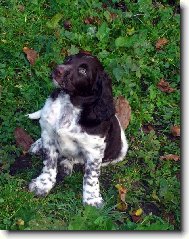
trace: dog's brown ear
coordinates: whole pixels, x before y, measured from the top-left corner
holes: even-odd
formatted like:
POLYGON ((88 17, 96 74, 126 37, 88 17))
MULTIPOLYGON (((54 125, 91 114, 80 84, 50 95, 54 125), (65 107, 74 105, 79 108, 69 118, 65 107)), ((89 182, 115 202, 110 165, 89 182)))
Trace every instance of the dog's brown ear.
POLYGON ((102 121, 109 120, 114 114, 115 116, 115 108, 113 100, 112 91, 112 85, 111 78, 103 71, 99 71, 101 72, 97 72, 97 74, 95 82, 93 88, 94 95, 96 95, 97 99, 96 104, 95 102, 93 111, 95 115, 96 119, 100 120, 98 121, 102 121))
POLYGON ((99 124, 103 121, 109 120, 111 117, 115 115, 115 108, 113 99, 112 95, 112 91, 111 80, 108 76, 104 71, 99 71, 96 76, 94 84, 92 90, 93 94, 89 97, 84 97, 82 100, 83 109, 81 115, 79 123, 84 126, 89 127, 93 127, 98 124, 99 124))

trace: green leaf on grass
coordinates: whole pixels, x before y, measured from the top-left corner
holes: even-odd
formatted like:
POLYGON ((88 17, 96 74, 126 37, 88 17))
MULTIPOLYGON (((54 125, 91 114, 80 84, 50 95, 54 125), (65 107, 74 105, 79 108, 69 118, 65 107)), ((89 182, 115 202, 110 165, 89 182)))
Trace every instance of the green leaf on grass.
POLYGON ((58 25, 59 21, 62 19, 63 15, 60 13, 58 13, 54 15, 51 19, 52 20, 50 20, 46 23, 47 27, 52 28, 50 29, 55 29, 58 25))
POLYGON ((127 40, 127 38, 125 37, 119 36, 121 37, 119 37, 115 40, 115 44, 117 48, 126 46, 127 40))
POLYGON ((72 55, 79 53, 79 50, 76 46, 72 45, 71 44, 71 48, 69 50, 69 54, 72 55))
POLYGON ((110 29, 107 24, 106 22, 103 22, 101 26, 99 27, 97 32, 96 35, 99 40, 102 41, 106 38, 108 38, 110 30, 110 29))
POLYGON ((124 74, 124 69, 122 67, 118 66, 119 67, 113 68, 113 74, 118 82, 120 82, 124 74))
POLYGON ((0 198, 0 203, 3 203, 4 201, 4 199, 2 198, 0 198))

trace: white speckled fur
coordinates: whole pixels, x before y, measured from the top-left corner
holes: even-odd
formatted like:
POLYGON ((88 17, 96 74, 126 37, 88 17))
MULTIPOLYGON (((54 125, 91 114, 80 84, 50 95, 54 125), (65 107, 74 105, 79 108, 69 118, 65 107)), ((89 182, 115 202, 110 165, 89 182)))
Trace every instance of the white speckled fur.
POLYGON ((33 192, 37 195, 43 196, 49 193, 53 186, 55 185, 57 172, 57 161, 61 159, 61 165, 63 165, 68 174, 72 172, 73 165, 77 163, 85 164, 85 172, 83 180, 83 203, 98 207, 102 205, 103 200, 100 194, 99 182, 98 178, 100 174, 100 167, 123 160, 128 147, 126 139, 123 130, 121 130, 122 149, 118 158, 111 162, 102 163, 104 152, 106 146, 105 142, 105 138, 101 137, 98 135, 90 135, 82 130, 78 122, 81 110, 71 103, 69 95, 62 92, 55 100, 48 98, 43 108, 36 112, 28 115, 29 118, 34 119, 40 118, 41 132, 41 138, 36 141, 30 148, 30 152, 36 154, 41 150, 43 150, 44 158, 44 166, 41 174, 35 179, 33 179, 29 186, 29 190, 33 192))

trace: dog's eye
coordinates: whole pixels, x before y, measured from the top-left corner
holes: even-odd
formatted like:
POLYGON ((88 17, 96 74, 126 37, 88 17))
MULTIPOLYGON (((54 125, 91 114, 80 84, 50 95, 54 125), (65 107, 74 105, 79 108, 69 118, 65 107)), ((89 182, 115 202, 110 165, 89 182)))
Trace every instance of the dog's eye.
POLYGON ((81 74, 85 76, 87 75, 87 68, 88 68, 86 64, 83 64, 79 66, 78 69, 79 74, 81 74))
POLYGON ((87 74, 86 69, 80 67, 78 71, 79 71, 80 74, 85 75, 87 74))

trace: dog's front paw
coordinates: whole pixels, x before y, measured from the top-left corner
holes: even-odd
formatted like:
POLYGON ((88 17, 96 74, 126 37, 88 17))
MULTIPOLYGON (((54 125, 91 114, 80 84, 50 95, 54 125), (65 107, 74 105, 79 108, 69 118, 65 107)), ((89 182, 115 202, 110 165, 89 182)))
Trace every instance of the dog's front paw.
POLYGON ((41 138, 39 139, 31 145, 29 151, 27 151, 31 154, 33 154, 40 155, 42 152, 42 142, 41 138))
POLYGON ((84 198, 83 200, 83 204, 86 205, 94 206, 95 207, 100 208, 104 205, 104 201, 103 201, 102 197, 98 197, 94 198, 84 198))
POLYGON ((55 183, 54 181, 53 183, 53 180, 45 178, 45 177, 42 176, 44 175, 41 175, 37 178, 32 180, 30 184, 29 185, 29 191, 31 192, 35 192, 33 193, 37 196, 46 196, 50 191, 53 187, 55 183))

